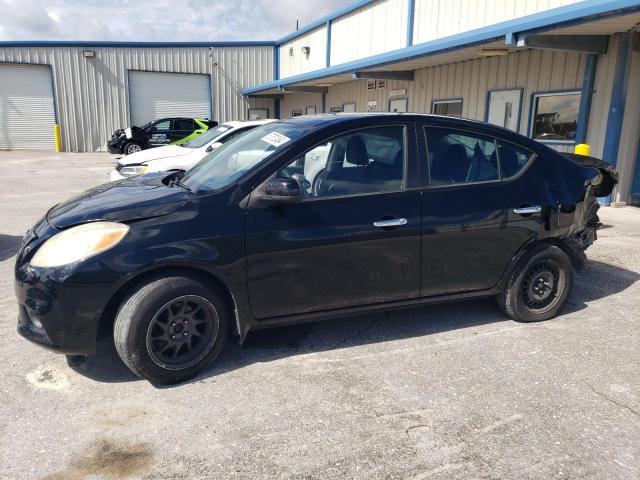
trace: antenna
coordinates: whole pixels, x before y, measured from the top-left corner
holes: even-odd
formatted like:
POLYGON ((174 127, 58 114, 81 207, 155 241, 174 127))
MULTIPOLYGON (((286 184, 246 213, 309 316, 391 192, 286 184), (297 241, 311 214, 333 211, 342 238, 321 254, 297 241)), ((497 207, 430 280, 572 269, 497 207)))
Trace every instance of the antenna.
POLYGON ((299 21, 300 20, 296 19, 296 31, 300 30, 299 29, 299 21))

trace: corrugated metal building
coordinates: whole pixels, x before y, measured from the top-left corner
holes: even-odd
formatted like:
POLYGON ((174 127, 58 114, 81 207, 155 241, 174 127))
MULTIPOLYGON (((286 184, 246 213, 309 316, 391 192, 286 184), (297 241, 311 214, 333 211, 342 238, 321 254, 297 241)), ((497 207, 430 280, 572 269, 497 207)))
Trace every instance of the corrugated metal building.
MULTIPOLYGON (((461 116, 500 124, 567 152, 580 142, 592 145, 592 154, 615 164, 622 177, 611 201, 640 203, 640 0, 361 0, 273 42, 210 44, 174 44, 0 43, 0 102, 6 101, 3 95, 3 68, 18 69, 17 63, 46 65, 51 71, 54 112, 46 111, 46 102, 31 99, 26 106, 40 125, 46 125, 53 114, 61 126, 64 150, 87 151, 102 149, 109 135, 116 128, 130 123, 137 96, 129 83, 134 71, 170 72, 209 76, 210 116, 218 121, 245 118, 253 111, 278 117, 341 111, 407 111, 461 116)), ((6 149, 11 124, 20 124, 15 112, 0 103, 0 147, 6 149)), ((30 92, 46 91, 46 75, 34 73, 30 92)), ((204 79, 193 79, 193 90, 204 89, 204 79)), ((14 127, 12 134, 20 146, 22 140, 14 127)), ((191 100, 202 108, 206 101, 196 98, 191 100)), ((51 148, 50 142, 44 141, 35 146, 51 148)))
MULTIPOLYGON (((50 97, 39 108, 40 113, 49 105, 60 126, 63 151, 91 151, 104 150, 113 130, 132 124, 131 107, 136 101, 130 89, 133 74, 137 72, 149 72, 196 75, 202 78, 206 87, 204 100, 209 106, 209 111, 204 113, 200 107, 194 110, 193 116, 203 115, 221 122, 247 118, 250 108, 268 109, 270 117, 274 115, 273 99, 251 99, 242 95, 243 88, 273 80, 274 43, 261 42, 223 43, 203 44, 199 43, 165 44, 152 43, 64 42, 0 42, 0 148, 26 148, 25 141, 35 142, 31 146, 53 147, 53 128, 42 131, 42 140, 38 141, 30 134, 27 140, 9 134, 9 124, 20 120, 17 116, 11 117, 11 113, 20 110, 15 104, 26 97, 50 97), (42 88, 12 94, 30 76, 44 74, 50 88, 48 93, 42 88), (15 81, 11 82, 8 76, 15 76, 15 81), (15 73, 22 70, 25 74, 15 73)), ((11 129, 33 132, 32 117, 26 119, 24 127, 11 129)), ((185 83, 184 90, 189 89, 193 83, 185 83)), ((179 91, 180 87, 180 81, 173 83, 179 91)), ((158 98, 159 103, 168 99, 158 98)))
POLYGON ((622 178, 611 201, 640 203, 640 0, 362 0, 277 41, 277 80, 244 90, 246 95, 275 99, 283 117, 304 114, 315 106, 318 111, 402 111, 460 116, 497 124, 534 138, 562 151, 572 151, 578 142, 592 145, 592 154, 616 165, 622 178))

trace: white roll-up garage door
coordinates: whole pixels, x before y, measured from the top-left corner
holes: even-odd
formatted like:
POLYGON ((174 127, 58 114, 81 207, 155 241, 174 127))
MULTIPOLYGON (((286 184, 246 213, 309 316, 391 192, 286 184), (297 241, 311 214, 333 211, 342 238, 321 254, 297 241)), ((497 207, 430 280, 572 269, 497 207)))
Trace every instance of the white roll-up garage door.
POLYGON ((201 74, 188 74, 129 71, 129 88, 131 124, 140 126, 150 121, 162 118, 171 117, 211 118, 211 101, 209 76, 201 74))
POLYGON ((34 149, 55 150, 54 128, 55 120, 54 100, 51 73, 49 66, 7 64, 0 64, 0 150, 23 149, 34 149))

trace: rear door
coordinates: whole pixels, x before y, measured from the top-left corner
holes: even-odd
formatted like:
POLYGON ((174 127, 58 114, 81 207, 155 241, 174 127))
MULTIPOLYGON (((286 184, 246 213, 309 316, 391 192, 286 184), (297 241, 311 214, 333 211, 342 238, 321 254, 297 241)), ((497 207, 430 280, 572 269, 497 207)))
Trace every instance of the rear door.
POLYGON ((421 195, 418 188, 407 188, 407 167, 415 161, 415 130, 413 125, 396 124, 346 132, 322 142, 278 171, 276 175, 297 178, 306 192, 302 203, 247 209, 247 267, 249 294, 252 313, 257 318, 276 317, 393 301, 417 297, 420 293, 420 249, 421 195), (305 177, 305 172, 327 171, 322 182, 314 191, 313 180, 305 177), (315 164, 320 157, 326 160, 325 169, 305 167, 305 160, 312 159, 315 164))
POLYGON ((178 118, 172 120, 172 128, 170 134, 170 139, 171 143, 182 143, 188 140, 187 137, 189 137, 197 128, 196 124, 193 119, 185 118, 178 118))
POLYGON ((525 184, 531 170, 530 160, 533 154, 512 144, 470 131, 425 125, 421 130, 420 144, 423 169, 428 170, 429 183, 423 192, 422 281, 422 295, 429 296, 493 288, 501 278, 510 261, 520 248, 537 236, 544 227, 541 212, 518 214, 515 209, 544 203, 544 192, 525 184))

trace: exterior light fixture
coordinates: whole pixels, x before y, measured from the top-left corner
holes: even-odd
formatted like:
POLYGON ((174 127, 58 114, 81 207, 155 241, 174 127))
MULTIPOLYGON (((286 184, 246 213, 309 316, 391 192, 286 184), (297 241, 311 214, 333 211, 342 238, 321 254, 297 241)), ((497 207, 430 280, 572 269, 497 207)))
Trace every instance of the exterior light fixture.
POLYGON ((94 58, 95 56, 95 52, 91 50, 87 50, 83 51, 83 57, 88 58, 94 58))

